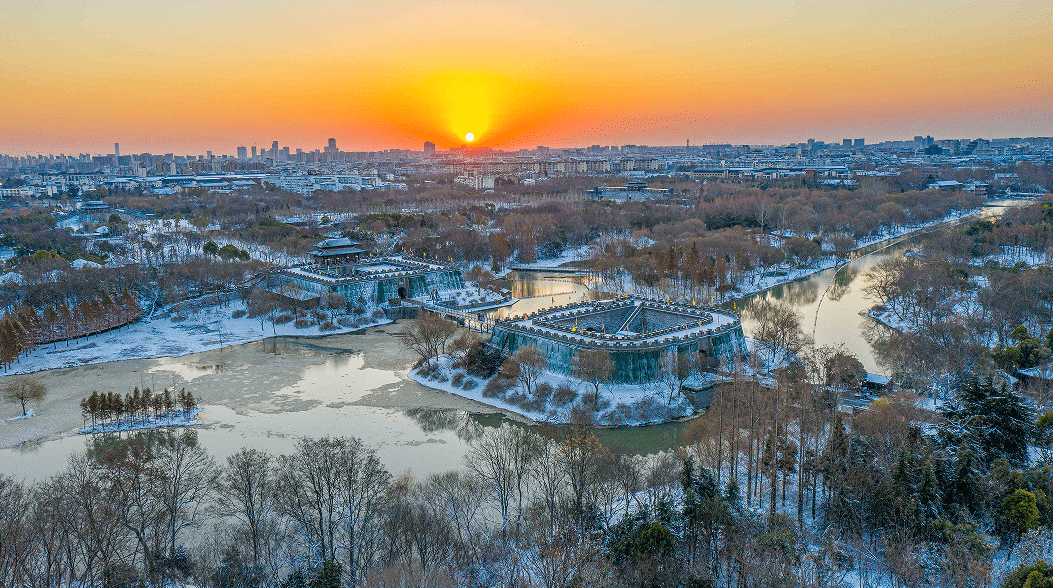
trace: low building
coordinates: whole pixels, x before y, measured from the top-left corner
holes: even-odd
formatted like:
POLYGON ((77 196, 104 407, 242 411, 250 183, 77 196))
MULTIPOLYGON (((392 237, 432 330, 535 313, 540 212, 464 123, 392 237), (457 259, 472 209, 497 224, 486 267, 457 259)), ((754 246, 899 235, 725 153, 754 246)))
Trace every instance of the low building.
POLYGON ((333 265, 353 263, 358 261, 362 254, 367 252, 357 246, 361 244, 342 237, 340 238, 329 238, 314 244, 315 249, 308 253, 316 264, 325 265, 333 265))
POLYGON ((629 298, 585 303, 549 309, 518 318, 496 321, 489 345, 507 356, 526 345, 536 345, 548 357, 548 369, 572 376, 574 359, 583 350, 602 350, 611 353, 615 368, 613 381, 624 384, 645 384, 660 379, 662 357, 683 353, 697 359, 700 369, 714 368, 721 362, 744 356, 746 347, 740 320, 735 316, 718 309, 665 303, 641 298, 629 298))
POLYGON ((383 257, 357 263, 332 264, 328 265, 317 264, 288 268, 268 278, 268 289, 279 294, 284 290, 295 291, 298 298, 305 298, 305 292, 321 295, 336 294, 342 296, 350 304, 381 305, 395 299, 417 298, 421 299, 438 298, 438 292, 465 287, 461 271, 455 267, 403 257, 383 257))
POLYGON ((632 180, 624 186, 599 186, 586 190, 588 197, 600 200, 607 199, 617 201, 639 201, 666 198, 673 195, 674 190, 670 188, 650 188, 647 183, 641 180, 632 180))
POLYGON ((455 182, 465 185, 477 190, 492 189, 495 187, 495 177, 492 175, 485 174, 481 175, 464 175, 455 177, 455 182))

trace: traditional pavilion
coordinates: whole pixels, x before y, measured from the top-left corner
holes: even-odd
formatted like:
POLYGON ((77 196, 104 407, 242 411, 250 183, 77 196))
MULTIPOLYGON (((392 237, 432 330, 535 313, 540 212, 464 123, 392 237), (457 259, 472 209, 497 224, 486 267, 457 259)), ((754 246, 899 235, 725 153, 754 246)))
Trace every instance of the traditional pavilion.
POLYGON ((367 252, 358 247, 359 243, 343 237, 338 238, 329 238, 314 244, 315 249, 309 252, 314 263, 320 265, 332 265, 354 263, 358 261, 362 254, 367 252))
POLYGON ((455 267, 404 256, 371 258, 357 263, 314 264, 287 268, 278 273, 271 275, 268 281, 268 288, 280 294, 295 289, 319 295, 336 294, 345 298, 349 304, 384 304, 394 299, 430 298, 442 291, 465 287, 461 271, 455 267))

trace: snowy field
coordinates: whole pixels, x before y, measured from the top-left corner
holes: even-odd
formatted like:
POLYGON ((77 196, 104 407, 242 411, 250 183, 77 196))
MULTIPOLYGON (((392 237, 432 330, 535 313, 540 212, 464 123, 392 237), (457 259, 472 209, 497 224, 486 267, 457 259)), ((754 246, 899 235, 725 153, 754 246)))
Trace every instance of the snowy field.
POLYGON ((322 331, 316 326, 300 329, 294 327, 292 322, 282 325, 273 325, 267 320, 262 327, 260 321, 254 318, 231 318, 232 312, 245 309, 244 303, 237 302, 224 306, 207 308, 188 315, 185 321, 175 322, 168 318, 145 319, 123 328, 92 336, 38 347, 14 363, 7 375, 123 360, 181 356, 259 340, 274 336, 317 336, 349 332, 371 326, 390 323, 388 319, 367 318, 356 328, 340 327, 336 330, 322 331))

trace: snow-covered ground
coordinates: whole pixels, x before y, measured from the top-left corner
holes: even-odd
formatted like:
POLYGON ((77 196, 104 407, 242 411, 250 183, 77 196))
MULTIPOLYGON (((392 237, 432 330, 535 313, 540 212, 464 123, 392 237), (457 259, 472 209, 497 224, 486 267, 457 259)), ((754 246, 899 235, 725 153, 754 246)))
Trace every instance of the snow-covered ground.
POLYGON ((317 325, 300 329, 294 327, 293 322, 275 325, 266 320, 262 326, 258 318, 232 318, 232 312, 246 309, 243 303, 235 302, 225 306, 210 307, 187 315, 185 319, 176 322, 166 317, 141 320, 126 327, 93 336, 38 347, 13 364, 7 375, 122 360, 180 356, 263 339, 273 336, 316 336, 340 333, 391 322, 385 318, 375 319, 369 314, 364 315, 357 327, 338 326, 336 330, 321 331, 317 325))
MULTIPOLYGON (((735 289, 727 294, 724 301, 738 299, 770 289, 776 286, 805 278, 819 272, 846 264, 849 260, 832 255, 827 255, 805 266, 795 267, 786 263, 773 267, 766 267, 743 273, 735 289)), ((901 226, 891 230, 883 229, 873 235, 857 240, 853 252, 888 240, 895 239, 965 217, 976 214, 981 211, 974 209, 953 212, 939 219, 925 223, 901 226)), ((589 286, 595 291, 618 294, 633 294, 660 298, 665 295, 660 287, 645 287, 637 285, 627 273, 623 273, 619 279, 599 281, 589 286)), ((793 236, 791 231, 778 235, 770 235, 773 245, 778 245, 781 238, 793 236)))
POLYGON ((1038 251, 1025 247, 1002 247, 1000 252, 980 258, 975 258, 970 262, 974 265, 985 265, 989 263, 994 263, 1002 267, 1010 267, 1022 262, 1029 267, 1034 268, 1044 266, 1050 266, 1053 260, 1048 252, 1042 251, 1038 251))
POLYGON ((197 424, 197 416, 204 408, 196 407, 185 411, 181 409, 173 410, 161 415, 152 415, 145 418, 126 417, 114 422, 98 423, 79 429, 77 434, 95 434, 172 427, 185 427, 197 424))
POLYGON ((438 291, 436 299, 430 296, 419 296, 420 301, 435 303, 457 308, 491 306, 502 302, 506 302, 510 299, 492 291, 466 283, 466 287, 458 289, 450 289, 438 291))
POLYGON ((9 422, 26 419, 31 417, 35 414, 33 409, 28 409, 25 413, 17 416, 4 419, 9 422))
POLYGON ((539 270, 555 268, 570 262, 588 260, 591 255, 591 249, 589 245, 583 245, 579 247, 573 247, 565 249, 561 255, 555 258, 539 260, 534 263, 526 264, 516 264, 516 267, 523 269, 534 269, 539 270))
MULTIPOLYGON (((420 369, 411 370, 409 377, 422 385, 441 390, 520 415, 538 422, 571 423, 571 410, 585 401, 585 393, 591 393, 591 386, 579 380, 546 370, 538 381, 555 389, 562 385, 569 387, 578 393, 578 397, 565 406, 557 406, 551 398, 538 409, 526 408, 508 401, 505 393, 495 397, 484 396, 483 391, 490 380, 467 375, 452 368, 453 358, 445 355, 431 361, 439 368, 429 376, 424 375, 420 369), (457 373, 474 382, 474 386, 467 390, 452 383, 457 373)), ((658 385, 626 385, 616 384, 600 386, 600 409, 595 415, 596 423, 606 425, 639 425, 666 421, 694 414, 695 409, 684 396, 674 397, 672 406, 668 404, 667 391, 663 391, 658 385)))

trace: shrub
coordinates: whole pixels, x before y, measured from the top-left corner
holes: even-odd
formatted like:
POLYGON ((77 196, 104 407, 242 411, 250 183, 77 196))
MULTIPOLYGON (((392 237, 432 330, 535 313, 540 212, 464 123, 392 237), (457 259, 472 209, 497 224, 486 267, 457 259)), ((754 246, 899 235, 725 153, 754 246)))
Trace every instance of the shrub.
POLYGON ((633 407, 625 403, 617 403, 608 420, 613 424, 624 424, 632 420, 634 412, 633 407))
POLYGON ((451 379, 451 384, 455 386, 460 387, 462 383, 465 375, 461 372, 456 372, 451 379))
POLYGON ((534 391, 534 395, 535 399, 544 404, 549 399, 553 392, 552 386, 545 382, 543 382, 536 385, 534 391))
POLYGON ((1006 577, 1002 584, 1002 588, 1044 587, 1050 585, 1050 580, 1053 579, 1053 567, 1042 560, 1041 560, 1030 566, 1021 565, 1006 577))
POLYGON ((238 319, 246 316, 247 312, 247 311, 243 309, 238 309, 240 310, 235 310, 232 314, 232 318, 234 319, 238 319))
POLYGON ((528 398, 525 394, 518 391, 514 391, 509 393, 505 397, 505 401, 513 405, 521 407, 528 402, 528 398))
POLYGON ((557 406, 565 406, 575 401, 579 394, 572 388, 566 385, 560 385, 555 390, 553 394, 553 400, 557 406))
POLYGON ((298 329, 301 329, 306 328, 310 325, 306 319, 296 319, 294 322, 294 327, 298 329))
POLYGON ((664 407, 654 397, 648 396, 635 403, 635 411, 637 419, 645 421, 650 421, 655 420, 662 415, 664 407))
POLYGON ((275 317, 273 321, 276 324, 286 324, 294 320, 293 314, 284 313, 275 317))
POLYGON ((468 374, 481 378, 489 378, 495 374, 501 365, 503 359, 500 352, 491 348, 481 342, 471 348, 466 354, 463 362, 465 370, 468 374))
POLYGON ((383 311, 378 309, 379 310, 374 311, 372 318, 376 320, 381 320, 385 318, 385 315, 383 311))
POLYGON ((337 330, 340 328, 331 322, 327 321, 320 324, 319 329, 321 331, 330 331, 337 330))
POLYGON ((505 393, 510 386, 509 382, 500 378, 494 378, 487 383, 482 392, 483 396, 489 398, 494 398, 503 397, 505 393))
POLYGON ((520 365, 516 362, 509 358, 502 363, 500 368, 499 375, 502 379, 513 380, 517 379, 520 369, 520 365))
POLYGON ((595 423, 593 412, 591 406, 585 406, 581 404, 575 404, 570 410, 570 422, 577 425, 590 425, 595 423))
POLYGON ((366 313, 365 308, 361 306, 358 306, 354 307, 352 312, 357 315, 362 315, 366 313))
POLYGON ((473 390, 478 386, 478 382, 472 378, 469 377, 464 380, 462 387, 463 390, 473 390))
POLYGON ((523 401, 520 406, 524 411, 539 412, 543 410, 544 406, 544 402, 540 401, 537 397, 533 399, 528 399, 523 401))

